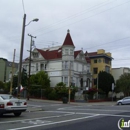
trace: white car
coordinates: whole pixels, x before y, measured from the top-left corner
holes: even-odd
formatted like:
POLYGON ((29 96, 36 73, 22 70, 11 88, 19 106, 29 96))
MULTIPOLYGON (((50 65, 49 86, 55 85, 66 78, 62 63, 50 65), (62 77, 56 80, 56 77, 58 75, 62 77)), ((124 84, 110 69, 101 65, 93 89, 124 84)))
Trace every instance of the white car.
POLYGON ((15 97, 11 96, 13 95, 7 94, 0 94, 0 115, 6 114, 9 113, 14 113, 15 116, 20 116, 22 112, 26 111, 27 109, 27 101, 23 99, 19 99, 15 97))
POLYGON ((130 97, 125 97, 122 99, 117 101, 117 105, 121 105, 130 104, 130 97))

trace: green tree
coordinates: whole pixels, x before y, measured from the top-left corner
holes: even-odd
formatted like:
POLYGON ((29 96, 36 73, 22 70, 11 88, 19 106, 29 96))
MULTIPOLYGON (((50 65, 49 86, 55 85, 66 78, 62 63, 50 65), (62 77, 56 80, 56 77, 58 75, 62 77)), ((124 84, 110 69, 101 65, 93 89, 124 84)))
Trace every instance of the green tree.
POLYGON ((117 91, 121 91, 124 92, 125 95, 128 96, 130 92, 130 74, 128 73, 126 73, 120 76, 120 77, 116 82, 116 89, 117 91))
POLYGON ((49 87, 50 87, 50 80, 48 74, 47 74, 43 71, 38 72, 37 74, 31 75, 30 80, 30 82, 31 86, 30 84, 31 88, 37 89, 35 88, 44 89, 45 89, 49 87))
POLYGON ((66 87, 66 84, 62 83, 64 82, 60 82, 56 84, 56 87, 66 87))
POLYGON ((98 88, 104 91, 107 97, 109 91, 112 91, 112 83, 114 83, 115 84, 113 76, 111 74, 104 71, 100 71, 98 75, 98 88))

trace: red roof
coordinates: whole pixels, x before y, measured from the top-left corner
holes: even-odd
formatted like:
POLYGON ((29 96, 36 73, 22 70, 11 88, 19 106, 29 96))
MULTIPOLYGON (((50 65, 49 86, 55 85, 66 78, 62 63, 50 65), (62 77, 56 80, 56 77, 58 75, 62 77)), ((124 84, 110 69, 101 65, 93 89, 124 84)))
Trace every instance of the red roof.
POLYGON ((89 57, 86 57, 87 64, 88 63, 90 63, 91 62, 89 57))
POLYGON ((93 56, 97 55, 97 52, 90 52, 92 53, 88 53, 87 52, 88 56, 93 56))
POLYGON ((74 54, 74 58, 78 57, 77 56, 81 51, 80 49, 79 51, 75 51, 74 54))
POLYGON ((39 49, 37 49, 40 54, 47 60, 56 59, 58 59, 62 57, 61 54, 61 50, 57 50, 47 51, 49 50, 44 51, 39 49))
POLYGON ((70 35, 69 31, 69 29, 65 39, 63 43, 63 45, 69 45, 74 46, 72 39, 70 35))

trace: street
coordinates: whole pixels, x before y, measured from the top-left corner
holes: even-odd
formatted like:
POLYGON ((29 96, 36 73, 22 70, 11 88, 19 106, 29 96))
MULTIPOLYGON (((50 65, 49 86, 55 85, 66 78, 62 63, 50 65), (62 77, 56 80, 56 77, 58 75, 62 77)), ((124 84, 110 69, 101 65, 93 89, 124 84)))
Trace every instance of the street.
POLYGON ((0 129, 3 130, 25 130, 23 129, 30 130, 48 130, 46 129, 53 130, 87 130, 108 130, 112 129, 115 130, 119 130, 118 125, 118 121, 122 118, 126 121, 130 120, 130 105, 125 105, 119 106, 115 105, 115 103, 87 103, 78 103, 64 104, 61 102, 50 102, 28 101, 28 110, 21 115, 20 117, 16 117, 15 118, 13 114, 3 115, 0 119, 0 129))

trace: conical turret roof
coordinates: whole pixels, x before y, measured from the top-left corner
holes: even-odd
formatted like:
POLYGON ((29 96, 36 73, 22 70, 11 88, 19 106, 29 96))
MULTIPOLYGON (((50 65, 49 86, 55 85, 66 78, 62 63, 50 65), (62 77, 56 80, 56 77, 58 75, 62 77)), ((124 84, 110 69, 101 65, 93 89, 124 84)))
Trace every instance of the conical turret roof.
POLYGON ((69 29, 67 32, 67 34, 62 46, 67 45, 69 45, 74 46, 70 33, 69 29))

